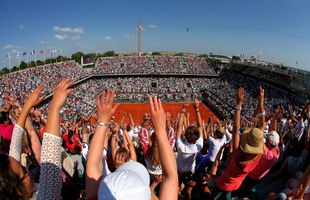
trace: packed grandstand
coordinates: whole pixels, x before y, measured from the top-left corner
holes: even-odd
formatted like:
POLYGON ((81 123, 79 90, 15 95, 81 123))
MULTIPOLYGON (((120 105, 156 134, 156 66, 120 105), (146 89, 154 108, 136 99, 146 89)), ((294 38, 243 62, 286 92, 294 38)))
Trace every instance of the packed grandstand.
MULTIPOLYGON (((98 191, 99 185, 94 187, 95 192, 88 192, 90 173, 88 159, 94 164, 94 150, 91 146, 92 138, 102 139, 96 129, 105 127, 104 147, 95 146, 103 151, 98 167, 103 176, 111 177, 126 163, 137 161, 145 166, 147 171, 147 189, 150 185, 151 191, 145 190, 141 196, 155 199, 166 191, 159 186, 166 184, 177 172, 178 182, 176 195, 178 199, 221 199, 238 198, 261 199, 283 199, 300 195, 309 195, 308 187, 310 174, 310 133, 309 129, 310 105, 303 97, 287 89, 264 80, 232 71, 211 63, 207 57, 199 56, 150 56, 119 56, 98 58, 92 68, 84 68, 78 63, 72 60, 33 67, 3 75, 0 79, 0 94, 3 105, 1 116, 1 148, 25 167, 31 176, 33 183, 37 183, 30 193, 24 190, 16 195, 16 200, 22 197, 44 199, 112 199, 110 195, 116 197, 119 192, 111 179, 104 179, 107 188, 98 191), (100 116, 98 101, 104 105, 105 98, 109 98, 118 103, 141 103, 148 107, 150 96, 160 98, 162 103, 182 103, 181 109, 161 116, 166 118, 164 128, 171 148, 166 156, 162 151, 166 148, 156 143, 162 142, 157 133, 160 129, 156 116, 156 107, 137 121, 133 120, 135 113, 126 113, 116 109, 123 117, 117 119, 112 113, 104 122, 100 116), (59 122, 61 142, 51 136, 49 121, 58 98, 68 95, 68 99, 59 108, 60 117, 59 122), (201 119, 199 105, 204 103, 212 112, 208 118, 201 119), (60 159, 53 156, 52 148, 60 148, 64 157, 60 159), (44 164, 47 160, 57 166, 49 168, 56 177, 52 177, 44 164), (175 156, 176 168, 163 157, 171 155, 175 156), (45 96, 41 102, 34 102, 29 96, 45 96), (188 115, 195 115, 194 121, 190 121, 188 115), (188 113, 189 107, 194 107, 194 112, 188 113), (112 194, 103 193, 108 188, 112 194), (242 136, 243 132, 248 135, 246 139, 242 136), (102 95, 102 101, 95 98, 102 95), (55 179, 55 184, 48 184, 55 179), (23 142, 22 135, 27 136, 23 142), (52 192, 50 198, 48 190, 52 192)), ((134 187, 142 187, 139 181, 134 183, 123 183, 128 190, 134 191, 134 187)), ((1 185, 0 200, 6 198, 1 185)), ((129 199, 135 199, 133 194, 125 190, 129 199)), ((153 103, 157 104, 157 99, 150 99, 153 103)), ((171 186, 172 194, 175 187, 171 186)))

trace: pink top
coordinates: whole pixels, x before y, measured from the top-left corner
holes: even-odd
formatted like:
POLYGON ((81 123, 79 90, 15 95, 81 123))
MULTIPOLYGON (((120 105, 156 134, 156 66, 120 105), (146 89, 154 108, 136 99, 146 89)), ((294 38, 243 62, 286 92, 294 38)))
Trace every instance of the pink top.
POLYGON ((216 183, 217 188, 223 191, 232 191, 237 190, 241 186, 242 182, 246 177, 257 165, 260 159, 253 160, 248 162, 237 163, 236 158, 238 152, 235 152, 230 159, 228 167, 221 175, 217 178, 216 183))
POLYGON ((11 125, 4 124, 0 124, 0 134, 2 138, 3 139, 7 140, 11 140, 14 126, 13 124, 11 125))
POLYGON ((264 154, 262 155, 256 168, 251 172, 250 171, 249 177, 252 179, 259 180, 263 178, 269 171, 279 159, 280 152, 278 147, 274 150, 273 151, 268 148, 265 146, 264 150, 264 154))

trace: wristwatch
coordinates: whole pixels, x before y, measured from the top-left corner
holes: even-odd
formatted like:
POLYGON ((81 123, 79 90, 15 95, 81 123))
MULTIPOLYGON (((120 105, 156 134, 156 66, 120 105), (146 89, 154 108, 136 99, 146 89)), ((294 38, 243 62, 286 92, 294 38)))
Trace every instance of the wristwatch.
POLYGON ((97 122, 97 125, 102 126, 107 126, 104 122, 100 121, 102 122, 97 122))

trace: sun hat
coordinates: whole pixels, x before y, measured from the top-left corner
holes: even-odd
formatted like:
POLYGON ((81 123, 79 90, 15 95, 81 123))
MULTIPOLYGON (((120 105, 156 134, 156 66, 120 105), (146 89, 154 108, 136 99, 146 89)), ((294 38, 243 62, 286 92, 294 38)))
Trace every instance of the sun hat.
POLYGON ((243 152, 251 154, 263 154, 264 144, 264 135, 262 130, 258 128, 247 128, 245 129, 244 129, 240 137, 240 147, 243 152))
POLYGON ((280 139, 278 133, 276 131, 272 131, 267 134, 267 139, 270 144, 274 146, 277 146, 279 143, 280 139))
POLYGON ((148 173, 145 167, 141 164, 137 162, 133 161, 128 161, 120 166, 116 171, 110 174, 102 180, 98 192, 98 200, 134 200, 138 199, 144 200, 148 200, 151 198, 151 194, 149 186, 150 184, 150 178, 148 173))

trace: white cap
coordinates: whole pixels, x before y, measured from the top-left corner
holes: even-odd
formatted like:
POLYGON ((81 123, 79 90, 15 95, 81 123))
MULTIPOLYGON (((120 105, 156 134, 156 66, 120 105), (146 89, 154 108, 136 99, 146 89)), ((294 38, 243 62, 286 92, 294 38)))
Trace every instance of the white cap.
POLYGON ((271 145, 276 146, 279 144, 280 139, 278 133, 276 131, 272 131, 268 133, 267 136, 268 141, 271 145))
POLYGON ((98 192, 98 200, 134 200, 139 199, 144 200, 148 200, 151 198, 151 194, 149 186, 150 182, 150 178, 148 173, 145 167, 141 164, 133 161, 129 161, 121 165, 115 172, 110 174, 102 180, 98 192))

